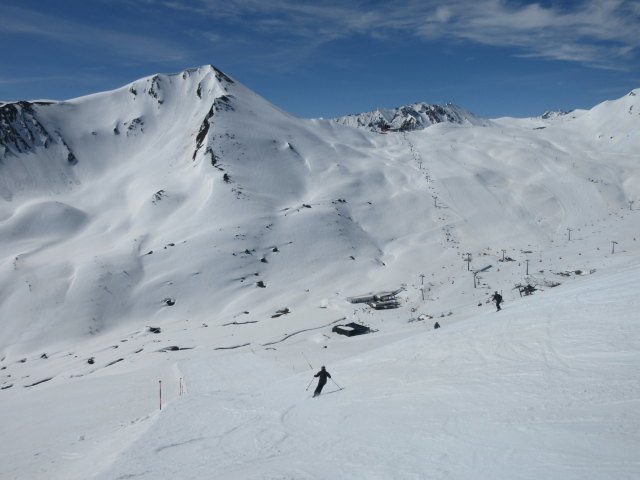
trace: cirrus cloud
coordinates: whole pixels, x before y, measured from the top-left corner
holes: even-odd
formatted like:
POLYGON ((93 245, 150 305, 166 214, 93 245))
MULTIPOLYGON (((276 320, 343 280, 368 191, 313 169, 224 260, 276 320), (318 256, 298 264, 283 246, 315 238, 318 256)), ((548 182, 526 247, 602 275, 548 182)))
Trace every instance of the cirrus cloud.
POLYGON ((639 46, 640 4, 637 0, 593 0, 571 3, 556 1, 545 7, 540 3, 499 0, 450 0, 444 7, 440 1, 390 0, 384 2, 360 0, 347 3, 335 1, 316 2, 293 0, 274 0, 267 2, 256 0, 199 0, 195 2, 166 1, 157 4, 168 8, 187 9, 241 26, 249 25, 252 30, 268 35, 289 36, 316 46, 333 40, 347 38, 353 35, 367 35, 378 38, 412 37, 425 42, 440 40, 464 42, 518 49, 516 55, 577 62, 593 67, 617 69, 624 68, 625 61, 635 55, 639 46))

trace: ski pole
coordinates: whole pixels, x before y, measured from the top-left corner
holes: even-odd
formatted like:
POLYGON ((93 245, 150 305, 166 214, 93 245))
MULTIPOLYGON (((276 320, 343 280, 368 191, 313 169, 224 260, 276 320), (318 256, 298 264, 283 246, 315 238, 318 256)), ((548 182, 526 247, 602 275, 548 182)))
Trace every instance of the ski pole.
POLYGON ((307 391, 313 382, 314 380, 314 379, 313 377, 310 382, 306 388, 307 391))
POLYGON ((343 388, 339 386, 336 381, 332 379, 334 378, 331 378, 332 382, 340 389, 341 389, 343 388))

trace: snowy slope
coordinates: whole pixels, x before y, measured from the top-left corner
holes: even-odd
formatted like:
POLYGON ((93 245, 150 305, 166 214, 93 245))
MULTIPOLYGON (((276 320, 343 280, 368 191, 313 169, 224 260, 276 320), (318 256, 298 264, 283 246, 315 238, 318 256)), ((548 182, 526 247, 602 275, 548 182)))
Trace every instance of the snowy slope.
POLYGON ((640 304, 629 282, 637 279, 637 271, 624 270, 606 278, 607 290, 602 292, 602 278, 522 302, 500 317, 489 312, 446 329, 415 334, 409 338, 334 364, 330 371, 338 384, 329 382, 325 395, 311 401, 302 389, 312 372, 297 375, 271 369, 253 355, 224 357, 217 361, 187 362, 184 375, 197 380, 187 396, 180 398, 113 467, 97 478, 177 478, 188 472, 188 478, 244 479, 251 478, 454 478, 458 479, 497 478, 539 479, 634 478, 638 473, 639 386, 635 368, 640 357, 637 340, 640 327, 627 308, 640 308, 640 304), (589 315, 574 314, 588 307, 589 315))
POLYGON ((634 369, 638 354, 635 288, 638 278, 640 107, 636 90, 626 97, 562 116, 460 124, 442 123, 420 130, 379 134, 326 120, 298 119, 275 107, 211 66, 169 75, 153 75, 116 90, 58 103, 23 103, 1 105, 0 236, 3 246, 0 262, 0 407, 13 414, 2 424, 3 434, 21 432, 1 453, 0 478, 425 478, 534 478, 632 478, 640 473, 636 459, 639 387, 634 369), (345 390, 307 402, 310 374, 324 363, 345 390), (399 309, 380 311, 346 301, 350 296, 401 288, 399 309), (374 334, 349 339, 330 332, 332 324, 360 321, 375 329, 374 334), (501 290, 507 303, 498 317, 487 302, 492 291, 501 290), (532 282, 543 291, 521 298, 514 285, 532 282), (158 380, 162 380, 165 409, 158 411, 158 380), (180 378, 186 383, 186 395, 178 397, 180 378))

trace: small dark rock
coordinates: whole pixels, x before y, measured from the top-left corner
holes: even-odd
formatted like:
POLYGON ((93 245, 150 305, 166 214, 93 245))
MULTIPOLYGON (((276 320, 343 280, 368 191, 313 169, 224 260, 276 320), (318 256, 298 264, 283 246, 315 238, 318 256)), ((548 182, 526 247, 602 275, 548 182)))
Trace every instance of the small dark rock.
POLYGON ((277 310, 275 314, 270 317, 273 318, 277 318, 283 315, 291 313, 289 308, 282 308, 284 309, 277 310))
POLYGON ((154 194, 154 203, 161 200, 166 196, 165 191, 164 189, 161 189, 154 194))
POLYGON ((193 349, 195 347, 183 347, 173 346, 169 346, 161 349, 157 351, 159 352, 163 352, 176 351, 193 349))

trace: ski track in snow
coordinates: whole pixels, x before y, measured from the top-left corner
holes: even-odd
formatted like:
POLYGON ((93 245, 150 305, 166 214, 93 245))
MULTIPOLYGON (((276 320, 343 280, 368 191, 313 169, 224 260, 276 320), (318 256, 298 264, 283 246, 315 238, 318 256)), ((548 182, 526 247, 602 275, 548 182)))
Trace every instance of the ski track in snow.
POLYGON ((145 478, 179 475, 185 467, 192 476, 207 475, 211 478, 317 478, 336 475, 342 478, 413 478, 443 475, 455 478, 504 478, 518 468, 518 478, 584 478, 594 474, 594 467, 605 478, 613 470, 632 473, 637 466, 634 452, 638 442, 638 384, 623 387, 620 381, 627 383, 635 363, 606 365, 606 355, 631 354, 638 359, 637 338, 620 353, 618 339, 628 304, 639 305, 631 289, 623 289, 634 269, 610 283, 621 291, 617 299, 610 299, 611 289, 601 294, 599 281, 591 281, 588 287, 572 287, 573 292, 552 292, 548 298, 528 298, 539 305, 533 309, 521 303, 499 317, 492 313, 391 345, 339 362, 331 372, 350 388, 333 393, 331 381, 317 400, 300 391, 309 374, 282 375, 282 371, 247 354, 189 363, 194 375, 184 369, 186 377, 196 379, 187 396, 177 400, 164 412, 163 422, 155 424, 104 478, 120 478, 136 465, 156 465, 153 471, 134 473, 145 478), (578 306, 587 294, 598 314, 576 319, 569 309, 551 319, 552 308, 564 305, 578 306), (590 322, 607 311, 617 319, 596 328, 590 322), (597 348, 602 341, 611 342, 607 351, 597 348), (594 355, 602 371, 594 373, 594 355), (604 438, 599 430, 608 424, 604 438), (537 319, 542 310, 548 318, 537 319))

